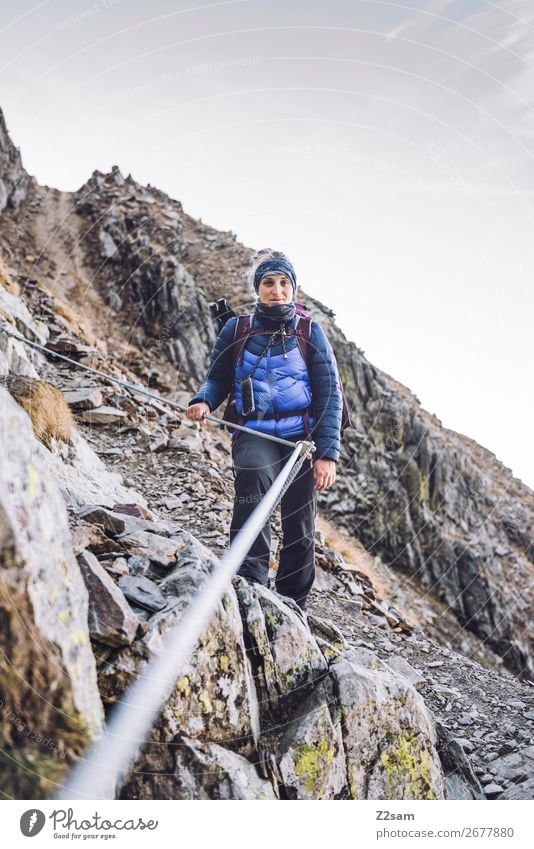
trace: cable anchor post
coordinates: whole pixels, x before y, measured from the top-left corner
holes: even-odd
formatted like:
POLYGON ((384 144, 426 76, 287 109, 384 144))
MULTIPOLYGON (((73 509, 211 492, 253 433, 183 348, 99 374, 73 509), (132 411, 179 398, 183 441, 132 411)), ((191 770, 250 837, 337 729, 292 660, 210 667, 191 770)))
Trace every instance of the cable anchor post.
POLYGON ((301 456, 305 459, 311 456, 316 450, 315 443, 311 440, 299 440, 296 444, 300 449, 299 456, 301 456))

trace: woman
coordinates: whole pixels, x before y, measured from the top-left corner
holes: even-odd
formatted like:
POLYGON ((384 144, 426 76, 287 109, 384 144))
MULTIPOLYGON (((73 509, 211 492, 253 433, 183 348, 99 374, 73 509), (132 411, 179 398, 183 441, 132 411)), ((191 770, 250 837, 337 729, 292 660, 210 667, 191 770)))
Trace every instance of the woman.
MULTIPOLYGON (((265 331, 248 336, 241 356, 234 367, 233 348, 237 317, 229 319, 218 335, 206 379, 189 404, 187 414, 190 419, 198 421, 218 407, 233 389, 235 393, 235 410, 251 433, 233 430, 232 451, 235 497, 230 536, 232 540, 268 489, 292 452, 290 447, 256 436, 253 431, 268 433, 295 442, 306 438, 309 430, 317 451, 304 463, 281 499, 283 541, 275 581, 276 589, 280 594, 294 599, 303 611, 315 577, 314 554, 314 523, 317 506, 317 492, 333 485, 339 456, 342 409, 342 399, 334 353, 324 331, 315 321, 311 323, 307 358, 304 362, 295 335, 286 335, 300 320, 295 308, 297 284, 294 267, 283 253, 266 249, 255 255, 249 270, 248 279, 250 287, 257 297, 251 327, 265 331)), ((241 576, 268 586, 271 529, 269 520, 260 532, 238 572, 241 576)))

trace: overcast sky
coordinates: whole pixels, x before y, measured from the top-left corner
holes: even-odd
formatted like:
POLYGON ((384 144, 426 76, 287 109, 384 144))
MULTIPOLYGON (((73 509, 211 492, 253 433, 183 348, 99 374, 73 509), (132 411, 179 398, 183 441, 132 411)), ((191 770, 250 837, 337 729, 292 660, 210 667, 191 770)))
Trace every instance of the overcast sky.
POLYGON ((114 163, 141 183, 151 183, 181 201, 188 213, 217 228, 234 231, 240 241, 253 248, 269 246, 284 250, 293 260, 301 287, 335 310, 339 325, 376 365, 409 387, 444 426, 468 435, 487 448, 527 484, 534 486, 532 382, 534 211, 534 5, 526 0, 411 0, 407 3, 376 0, 180 2, 125 0, 46 0, 40 3, 19 0, 0 11, 0 99, 12 137, 21 150, 25 167, 43 184, 74 191, 97 169, 109 170, 114 163))

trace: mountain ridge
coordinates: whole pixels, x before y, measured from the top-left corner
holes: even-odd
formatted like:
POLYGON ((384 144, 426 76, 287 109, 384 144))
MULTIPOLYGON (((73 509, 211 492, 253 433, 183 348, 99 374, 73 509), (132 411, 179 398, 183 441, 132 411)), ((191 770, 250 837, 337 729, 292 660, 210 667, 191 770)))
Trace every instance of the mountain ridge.
MULTIPOLYGON (((294 705, 270 652, 297 623, 290 608, 271 591, 250 596, 237 583, 210 634, 223 652, 228 639, 243 688, 248 674, 243 655, 251 658, 270 710, 261 716, 259 739, 254 738, 254 705, 247 702, 245 727, 254 739, 220 751, 221 718, 208 708, 225 700, 217 688, 221 673, 208 662, 205 643, 173 709, 184 712, 184 727, 168 716, 155 728, 153 742, 181 739, 185 748, 178 767, 168 750, 163 761, 145 752, 138 766, 177 773, 165 781, 132 776, 122 791, 130 798, 183 798, 245 793, 239 773, 263 778, 254 791, 284 798, 355 798, 350 793, 411 794, 402 769, 389 792, 385 766, 399 754, 384 748, 385 720, 357 790, 351 784, 354 740, 370 745, 339 719, 337 698, 346 667, 334 669, 337 642, 356 677, 345 694, 351 705, 358 668, 385 682, 397 663, 395 687, 408 688, 414 717, 424 708, 406 683, 423 693, 437 727, 412 751, 420 779, 416 792, 459 798, 526 798, 532 778, 532 640, 529 631, 532 570, 532 491, 477 442, 442 426, 409 389, 374 366, 354 342, 345 339, 327 305, 300 294, 333 343, 355 423, 344 435, 336 488, 319 495, 316 584, 310 596, 314 642, 299 632, 326 677, 321 694, 310 683, 311 668, 298 656, 292 659, 312 704, 320 698, 322 725, 310 729, 294 715, 294 705), (209 785, 209 763, 225 769, 231 791, 209 785), (320 772, 299 779, 304 750, 320 772), (272 737, 272 723, 289 723, 293 731, 283 738, 272 737), (192 763, 205 778, 201 787, 194 783, 192 763), (327 752, 320 749, 321 727, 331 744, 327 752), (312 734, 314 750, 304 749, 303 733, 312 734), (276 682, 260 670, 271 664, 276 682), (432 781, 422 766, 432 759, 432 781), (378 775, 370 765, 384 756, 378 775), (254 615, 264 624, 255 632, 254 615)), ((124 671, 140 670, 152 634, 168 627, 174 612, 149 613, 127 595, 142 578, 155 605, 185 603, 182 575, 195 584, 206 571, 211 557, 225 550, 232 505, 229 435, 211 425, 204 433, 164 404, 166 395, 186 404, 202 379, 215 338, 207 303, 231 292, 233 307, 244 311, 252 306, 244 275, 253 252, 230 232, 218 231, 186 215, 179 201, 119 173, 95 171, 77 192, 67 193, 37 184, 25 171, 0 117, 0 319, 26 336, 110 375, 145 384, 163 398, 156 403, 29 350, 0 333, 0 394, 10 414, 3 437, 7 445, 28 429, 27 415, 16 405, 18 376, 44 380, 58 387, 77 418, 73 442, 31 447, 44 464, 40 472, 50 488, 61 487, 74 542, 63 541, 70 570, 81 569, 87 585, 92 656, 79 650, 108 711, 122 686, 124 671), (140 524, 121 515, 127 507, 140 524), (192 558, 180 553, 187 539, 192 558)), ((15 529, 6 482, 0 486, 0 519, 15 529)), ((0 731, 15 752, 23 751, 12 726, 4 722, 0 731)), ((72 744, 71 760, 82 750, 83 736, 65 731, 72 744)), ((280 542, 280 517, 274 515, 275 539, 280 542)), ((15 546, 23 539, 21 528, 11 533, 15 546)), ((402 740, 410 748, 414 742, 411 730, 402 740)), ((23 464, 16 477, 24 482, 23 464)))
MULTIPOLYGON (((345 435, 336 488, 323 494, 323 507, 336 523, 409 573, 416 573, 450 605, 462 624, 478 633, 518 671, 532 670, 527 621, 515 610, 512 623, 503 621, 503 609, 510 607, 501 579, 502 559, 525 579, 532 574, 534 554, 527 530, 528 515, 533 515, 532 492, 477 441, 443 428, 438 418, 425 410, 411 390, 398 392, 399 383, 370 363, 356 344, 343 336, 327 306, 301 293, 311 312, 323 325, 335 350, 340 371, 353 412, 354 428, 345 435), (479 544, 471 535, 475 529, 482 536, 479 544), (521 510, 514 509, 515 500, 521 503, 521 510)), ((44 190, 28 177, 4 130, 3 156, 26 193, 10 192, 17 211, 23 201, 35 210, 20 241, 31 262, 30 274, 42 269, 57 293, 69 298, 75 280, 81 293, 74 298, 75 307, 95 316, 102 340, 113 339, 127 321, 128 334, 120 333, 119 343, 143 350, 152 364, 147 363, 147 373, 160 371, 160 383, 193 392, 203 377, 215 337, 206 302, 230 292, 236 310, 250 309, 251 299, 244 276, 253 251, 237 243, 234 233, 217 231, 185 214, 181 203, 156 188, 141 186, 115 166, 107 175, 96 170, 75 194, 44 190)))

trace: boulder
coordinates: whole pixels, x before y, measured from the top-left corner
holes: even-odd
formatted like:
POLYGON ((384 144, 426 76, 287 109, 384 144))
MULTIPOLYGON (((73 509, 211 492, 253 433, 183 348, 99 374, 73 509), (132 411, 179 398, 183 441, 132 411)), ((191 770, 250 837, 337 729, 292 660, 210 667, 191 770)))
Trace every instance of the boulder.
POLYGON ((250 659, 253 667, 262 724, 268 726, 275 716, 279 721, 281 715, 291 711, 293 706, 299 704, 305 695, 313 689, 315 683, 328 672, 328 664, 315 639, 299 614, 285 603, 279 595, 259 584, 252 585, 237 575, 234 581, 245 629, 250 659))
MULTIPOLYGON (((250 667, 247 658, 241 619, 235 594, 232 589, 223 596, 212 621, 200 639, 197 650, 183 668, 177 670, 176 683, 169 694, 148 741, 142 748, 131 770, 137 776, 134 795, 127 798, 137 798, 140 782, 152 786, 154 772, 159 773, 158 784, 164 798, 174 798, 173 793, 179 794, 179 783, 172 766, 176 748, 183 736, 199 742, 215 742, 245 757, 254 752, 254 743, 259 731, 250 667)), ((159 584, 170 602, 164 611, 154 613, 148 620, 146 633, 129 647, 120 650, 99 670, 99 683, 104 700, 111 703, 135 680, 153 654, 161 653, 164 636, 182 618, 194 594, 200 590, 213 564, 213 554, 199 543, 192 541, 180 555, 174 568, 159 584)))
POLYGON ((112 510, 99 504, 88 504, 81 508, 77 514, 79 519, 101 527, 105 532, 117 537, 140 531, 147 531, 155 534, 168 535, 168 527, 165 522, 156 522, 152 519, 141 518, 133 514, 118 509, 116 504, 112 510))
POLYGON ((160 591, 156 583, 145 576, 126 575, 118 580, 118 584, 119 588, 128 600, 137 605, 150 611, 159 611, 167 606, 167 600, 160 591))
POLYGON ((98 556, 102 556, 115 554, 119 555, 125 552, 123 547, 106 533, 100 526, 78 521, 72 530, 73 544, 73 549, 77 555, 86 548, 94 554, 98 556))
POLYGON ((39 444, 35 439, 29 417, 4 389, 0 387, 0 443, 2 450, 0 469, 0 612, 2 623, 0 638, 0 673, 2 708, 0 715, 0 732, 3 766, 2 792, 14 798, 41 798, 53 792, 54 782, 64 776, 68 758, 81 753, 87 744, 101 734, 103 711, 97 686, 95 661, 91 650, 88 627, 88 594, 73 552, 66 508, 55 480, 41 461, 39 444))
MULTIPOLYGON (((445 799, 445 781, 435 746, 437 735, 422 698, 407 680, 396 674, 371 651, 350 649, 334 627, 312 616, 309 630, 292 602, 267 588, 235 576, 187 667, 177 671, 177 680, 148 739, 141 748, 123 783, 119 798, 160 798, 403 799, 445 799), (249 783, 238 782, 233 770, 239 767, 249 783), (257 771, 250 773, 250 762, 257 765, 257 771)), ((161 584, 170 606, 149 618, 147 634, 105 664, 100 673, 100 685, 106 699, 113 699, 137 674, 153 653, 161 651, 161 639, 183 614, 211 565, 205 547, 193 543, 187 546, 161 584)))
POLYGON ((78 418, 83 421, 92 424, 105 425, 115 423, 127 417, 127 412, 118 408, 110 406, 100 406, 93 409, 86 409, 79 414, 78 418))
POLYGON ((317 686, 295 711, 286 728, 278 749, 277 779, 284 789, 284 797, 290 799, 330 799, 343 798, 346 790, 347 778, 340 709, 335 697, 332 679, 326 679, 317 686))
POLYGON ((103 406, 103 397, 101 389, 97 387, 87 387, 63 392, 65 399, 71 408, 76 411, 93 410, 103 406))
POLYGON ((140 621, 130 608, 123 593, 97 559, 90 551, 83 551, 78 556, 78 560, 89 595, 89 612, 88 621, 91 638, 97 641, 110 646, 130 645, 135 638, 140 621))
POLYGON ((425 676, 412 666, 400 655, 393 654, 388 657, 387 664, 396 673, 402 676, 406 679, 418 690, 426 681, 425 676))
POLYGON ((179 536, 170 538, 146 531, 140 530, 121 536, 121 544, 125 546, 131 554, 136 554, 145 556, 155 563, 165 567, 175 564, 177 555, 181 552, 185 545, 183 538, 179 536))
POLYGON ((333 661, 330 669, 342 709, 343 736, 346 754, 350 797, 356 799, 445 799, 445 789, 443 773, 435 747, 437 736, 433 723, 422 698, 408 681, 395 673, 371 651, 362 648, 349 650, 333 661))
POLYGON ((269 781, 261 778, 255 766, 244 757, 214 742, 204 742, 183 737, 170 754, 166 773, 161 775, 157 772, 141 776, 133 774, 122 788, 119 798, 130 799, 230 800, 273 800, 277 798, 269 781))

